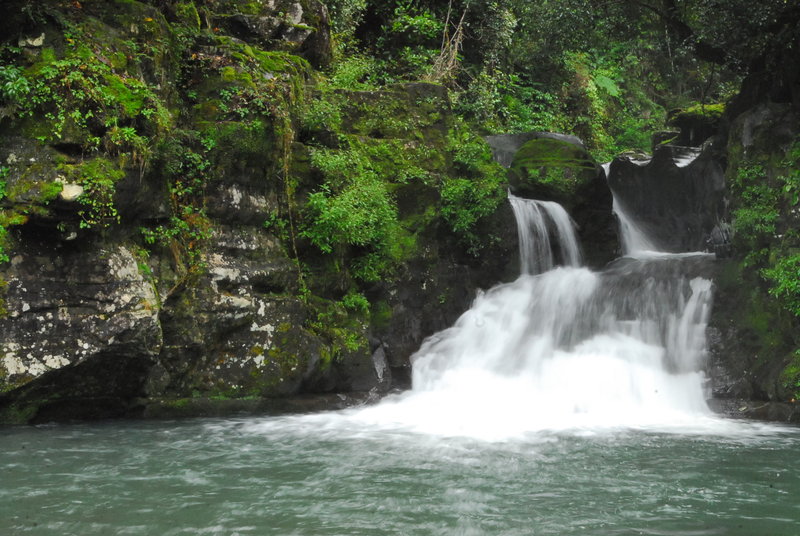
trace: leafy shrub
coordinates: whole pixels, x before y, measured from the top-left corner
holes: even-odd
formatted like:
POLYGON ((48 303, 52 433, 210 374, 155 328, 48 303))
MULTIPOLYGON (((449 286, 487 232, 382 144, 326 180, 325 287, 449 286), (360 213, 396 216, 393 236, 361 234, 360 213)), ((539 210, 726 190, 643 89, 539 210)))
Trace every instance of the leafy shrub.
POLYGON ((310 220, 302 234, 325 253, 331 253, 336 245, 371 246, 381 248, 389 238, 397 217, 397 212, 391 199, 385 184, 375 177, 363 176, 354 180, 336 194, 327 188, 309 195, 307 209, 310 220))
POLYGON ((24 100, 28 95, 31 89, 30 84, 26 77, 24 76, 22 68, 12 65, 0 65, 0 100, 16 106, 24 105, 24 100))
POLYGON ((506 195, 503 185, 505 181, 505 171, 493 160, 490 149, 484 140, 476 136, 460 123, 450 134, 448 140, 448 149, 453 153, 453 166, 460 176, 444 178, 441 186, 442 216, 456 236, 465 244, 473 255, 477 255, 481 246, 481 240, 478 233, 481 222, 495 211, 506 195))
POLYGON ((791 312, 796 316, 800 317, 800 253, 795 254, 778 259, 774 265, 763 270, 762 274, 770 284, 769 294, 773 296, 779 300, 784 308, 791 312))

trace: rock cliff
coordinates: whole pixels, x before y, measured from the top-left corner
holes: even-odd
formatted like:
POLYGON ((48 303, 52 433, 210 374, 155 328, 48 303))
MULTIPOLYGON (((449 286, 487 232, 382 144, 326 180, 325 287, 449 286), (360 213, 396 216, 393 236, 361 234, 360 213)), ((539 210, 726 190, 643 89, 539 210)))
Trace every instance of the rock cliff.
MULTIPOLYGON (((2 24, 5 87, 0 108, 1 215, 0 422, 19 422, 308 407, 308 394, 345 393, 356 400, 408 384, 408 357, 426 336, 449 325, 469 304, 476 290, 516 273, 515 238, 500 167, 493 163, 488 146, 454 118, 444 89, 430 84, 399 85, 379 91, 345 91, 318 84, 318 72, 331 58, 327 12, 317 0, 290 2, 87 2, 11 2, 2 24)), ((353 399, 318 397, 324 405, 353 399)))

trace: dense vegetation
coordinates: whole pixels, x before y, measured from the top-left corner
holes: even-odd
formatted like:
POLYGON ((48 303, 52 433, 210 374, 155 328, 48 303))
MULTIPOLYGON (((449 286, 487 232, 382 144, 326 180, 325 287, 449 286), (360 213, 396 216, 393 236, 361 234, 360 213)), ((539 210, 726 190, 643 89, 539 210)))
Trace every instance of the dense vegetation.
MULTIPOLYGON (((505 195, 505 172, 493 162, 482 134, 552 130, 579 136, 598 162, 625 151, 650 151, 654 140, 672 140, 683 121, 705 122, 723 139, 736 115, 762 100, 792 101, 792 83, 753 84, 760 73, 790 72, 782 62, 797 55, 800 7, 784 0, 556 0, 328 0, 329 23, 314 2, 278 2, 276 19, 287 33, 269 40, 241 21, 260 16, 266 2, 235 0, 121 0, 51 1, 15 0, 0 28, 7 37, 0 44, 0 132, 15 144, 13 156, 0 163, 0 263, 9 261, 14 231, 33 220, 66 236, 121 232, 136 244, 142 270, 152 276, 153 258, 169 251, 175 272, 159 286, 163 302, 205 273, 207 246, 217 224, 210 202, 226 173, 258 176, 270 209, 258 227, 277 237, 293 263, 294 281, 280 287, 312 310, 304 328, 330 342, 328 358, 367 346, 364 322, 379 326, 385 319, 384 285, 403 277, 406 263, 423 256, 421 242, 435 234, 459 246, 459 262, 477 264, 485 249, 500 241, 488 222, 505 195), (331 41, 303 48, 285 37, 293 33, 325 35, 330 23, 331 41), (142 207, 128 198, 162 192, 169 207, 142 207), (56 201, 70 187, 76 190, 79 209, 69 216, 56 201), (17 40, 28 29, 45 29, 41 44, 36 35, 17 40), (131 184, 147 185, 152 191, 130 196, 131 184), (291 19, 298 5, 312 24, 291 19)), ((763 333, 772 318, 778 318, 783 336, 763 343, 783 355, 783 399, 800 389, 800 338, 789 335, 800 319, 800 238, 797 233, 799 141, 761 148, 754 154, 730 154, 731 220, 735 232, 736 284, 753 284, 750 308, 770 311, 753 321, 763 333)))

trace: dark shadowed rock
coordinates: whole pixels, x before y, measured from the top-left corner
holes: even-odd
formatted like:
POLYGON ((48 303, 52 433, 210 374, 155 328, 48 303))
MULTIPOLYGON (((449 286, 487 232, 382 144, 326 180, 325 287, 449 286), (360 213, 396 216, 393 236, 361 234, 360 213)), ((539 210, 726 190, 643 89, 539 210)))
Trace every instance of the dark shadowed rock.
POLYGON ((716 230, 725 217, 725 179, 722 167, 708 146, 705 150, 665 145, 657 147, 652 158, 639 155, 620 155, 611 163, 608 181, 619 202, 627 212, 664 251, 678 252, 707 250, 714 241, 720 240, 722 231, 716 230))

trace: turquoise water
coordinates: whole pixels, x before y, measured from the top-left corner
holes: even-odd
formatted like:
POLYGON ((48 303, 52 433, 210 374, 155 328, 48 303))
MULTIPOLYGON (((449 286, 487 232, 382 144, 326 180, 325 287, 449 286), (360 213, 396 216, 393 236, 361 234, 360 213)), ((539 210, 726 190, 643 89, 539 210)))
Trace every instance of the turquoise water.
POLYGON ((0 429, 0 534, 75 535, 265 535, 572 535, 800 535, 800 433, 797 429, 727 421, 705 432, 701 429, 660 431, 642 429, 541 431, 496 441, 424 434, 393 426, 367 427, 343 414, 171 422, 123 422, 0 429))

